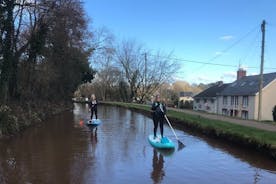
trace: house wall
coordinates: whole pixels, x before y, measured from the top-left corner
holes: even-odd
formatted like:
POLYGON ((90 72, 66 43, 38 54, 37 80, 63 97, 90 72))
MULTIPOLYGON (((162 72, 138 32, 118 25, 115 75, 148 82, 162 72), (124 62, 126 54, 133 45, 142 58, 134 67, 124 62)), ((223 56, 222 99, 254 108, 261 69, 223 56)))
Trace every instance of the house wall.
POLYGON ((242 110, 247 110, 248 112, 248 119, 252 119, 251 120, 255 119, 255 111, 256 105, 255 107, 256 96, 249 96, 248 99, 248 107, 242 107, 242 110))
POLYGON ((254 113, 254 119, 257 120, 258 120, 258 108, 259 104, 258 106, 259 100, 258 92, 255 97, 255 101, 254 108, 255 106, 254 113))
POLYGON ((272 112, 273 108, 276 104, 276 80, 274 80, 267 86, 263 89, 262 97, 262 120, 268 120, 272 121, 273 119, 272 112))
POLYGON ((193 97, 179 97, 179 101, 182 101, 183 99, 183 102, 188 101, 193 101, 194 100, 193 97))
POLYGON ((238 103, 236 106, 235 104, 231 105, 231 96, 226 96, 227 98, 227 104, 223 104, 223 96, 218 96, 218 114, 222 115, 238 117, 239 118, 245 118, 243 117, 242 116, 242 111, 247 111, 248 115, 247 119, 254 119, 255 117, 255 96, 248 96, 248 105, 246 106, 242 104, 243 100, 243 96, 238 96, 238 103), (226 113, 225 111, 226 109, 226 113), (232 114, 231 112, 232 110, 232 114))
POLYGON ((210 113, 217 113, 217 104, 216 97, 213 98, 199 98, 198 97, 199 101, 198 103, 196 98, 195 100, 194 98, 193 109, 199 111, 204 111, 210 113), (205 100, 205 99, 206 99, 206 103, 205 100))
MULTIPOLYGON (((243 96, 238 96, 238 105, 233 104, 232 106, 231 103, 231 96, 227 96, 227 104, 223 104, 223 96, 217 96, 217 98, 212 98, 214 102, 212 103, 210 102, 211 98, 207 99, 206 103, 204 102, 204 98, 200 98, 200 99, 199 103, 195 98, 194 103, 194 110, 198 110, 205 111, 211 113, 217 113, 221 115, 223 115, 232 116, 240 118, 244 118, 244 116, 242 116, 242 111, 247 112, 248 114, 247 119, 252 119, 257 120, 258 118, 258 104, 259 100, 258 93, 254 96, 248 96, 248 106, 244 106, 242 103, 243 99, 243 96)), ((273 119, 272 112, 273 108, 276 104, 276 79, 273 81, 267 86, 263 89, 262 100, 262 120, 268 120, 272 121, 273 119)))

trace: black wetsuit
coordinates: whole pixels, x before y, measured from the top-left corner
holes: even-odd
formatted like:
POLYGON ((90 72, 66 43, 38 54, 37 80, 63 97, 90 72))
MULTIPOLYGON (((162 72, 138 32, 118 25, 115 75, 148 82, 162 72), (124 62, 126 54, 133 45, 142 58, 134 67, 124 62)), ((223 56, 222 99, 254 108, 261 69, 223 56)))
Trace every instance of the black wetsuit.
POLYGON ((97 115, 97 104, 98 104, 97 100, 91 100, 93 101, 89 101, 89 107, 91 111, 91 120, 92 120, 94 112, 95 112, 96 120, 98 116, 97 115))
POLYGON ((156 138, 157 127, 158 129, 158 123, 160 127, 161 136, 163 137, 163 126, 165 119, 164 114, 165 116, 166 110, 166 106, 163 104, 159 102, 154 102, 152 105, 151 111, 152 110, 153 110, 152 114, 154 125, 154 135, 156 138))

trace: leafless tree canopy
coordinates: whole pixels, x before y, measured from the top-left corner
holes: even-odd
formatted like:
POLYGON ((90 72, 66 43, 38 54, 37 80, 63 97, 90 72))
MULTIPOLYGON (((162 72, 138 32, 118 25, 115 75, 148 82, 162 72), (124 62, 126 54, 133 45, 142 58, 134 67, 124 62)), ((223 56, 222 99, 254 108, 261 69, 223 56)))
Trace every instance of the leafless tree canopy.
POLYGON ((96 49, 93 59, 93 63, 97 63, 97 74, 93 83, 94 85, 93 92, 97 94, 101 99, 106 100, 137 101, 142 103, 149 99, 150 97, 162 84, 171 80, 174 73, 179 69, 178 64, 175 60, 171 60, 171 54, 167 54, 160 51, 156 53, 152 52, 136 42, 132 40, 123 41, 119 43, 115 44, 114 38, 111 33, 105 30, 104 35, 102 31, 98 39, 103 41, 96 42, 103 44, 98 50, 96 49), (115 48, 114 45, 118 45, 115 48))

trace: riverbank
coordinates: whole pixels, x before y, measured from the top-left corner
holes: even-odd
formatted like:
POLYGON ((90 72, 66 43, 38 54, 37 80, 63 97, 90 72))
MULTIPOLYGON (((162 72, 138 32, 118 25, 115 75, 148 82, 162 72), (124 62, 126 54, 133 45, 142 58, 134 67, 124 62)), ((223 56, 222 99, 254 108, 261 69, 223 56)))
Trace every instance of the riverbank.
MULTIPOLYGON (((193 115, 171 109, 168 109, 167 115, 170 119, 172 123, 178 126, 183 126, 188 128, 199 132, 206 135, 218 138, 243 146, 256 150, 270 156, 271 157, 276 160, 276 132, 264 130, 253 127, 245 126, 231 123, 226 121, 209 119, 197 115, 193 115)), ((103 104, 112 105, 123 107, 144 113, 150 116, 150 106, 138 104, 117 102, 102 102, 103 104)))
POLYGON ((7 138, 16 134, 24 130, 28 127, 35 125, 54 115, 64 111, 67 110, 72 109, 72 104, 70 103, 38 103, 34 104, 34 103, 25 104, 23 105, 18 103, 14 103, 14 104, 5 105, 1 105, 0 108, 0 139, 7 138))

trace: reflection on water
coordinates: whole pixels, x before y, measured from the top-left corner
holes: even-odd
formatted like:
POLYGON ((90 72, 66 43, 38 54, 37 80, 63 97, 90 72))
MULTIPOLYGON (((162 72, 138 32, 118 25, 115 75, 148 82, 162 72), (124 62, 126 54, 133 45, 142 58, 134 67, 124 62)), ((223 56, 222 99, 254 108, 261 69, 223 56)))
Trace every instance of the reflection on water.
POLYGON ((151 178, 152 178, 154 184, 156 184, 160 183, 165 175, 165 171, 163 170, 164 164, 164 159, 162 154, 157 152, 156 149, 153 149, 153 155, 152 162, 153 170, 151 174, 151 178))
MULTIPOLYGON (((22 135, 0 142, 0 184, 13 183, 92 183, 171 183, 272 183, 276 180, 276 162, 253 151, 239 148, 233 145, 212 139, 187 133, 181 130, 175 130, 180 139, 185 145, 184 149, 180 150, 165 151, 153 149, 147 141, 148 135, 152 133, 153 123, 151 119, 141 114, 117 107, 103 106, 99 105, 98 115, 102 122, 98 127, 97 131, 91 131, 87 126, 79 123, 89 118, 88 106, 83 104, 75 104, 74 112, 67 112, 54 117, 39 126, 27 129, 22 135)), ((165 126, 164 133, 176 143, 177 141, 169 128, 165 126)))
POLYGON ((95 154, 97 143, 98 143, 97 132, 98 131, 92 131, 91 134, 91 141, 92 153, 92 157, 95 157, 97 155, 95 154))

